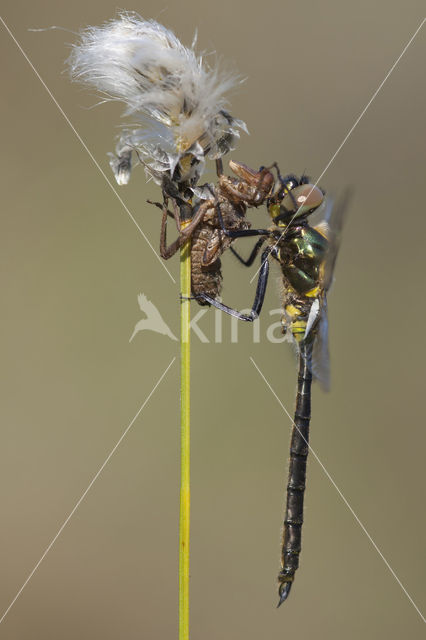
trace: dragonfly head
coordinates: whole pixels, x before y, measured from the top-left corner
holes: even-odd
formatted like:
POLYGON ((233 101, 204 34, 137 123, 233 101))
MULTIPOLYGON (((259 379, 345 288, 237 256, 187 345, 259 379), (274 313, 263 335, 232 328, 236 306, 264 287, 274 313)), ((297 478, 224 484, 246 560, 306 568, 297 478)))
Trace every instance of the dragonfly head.
POLYGON ((269 211, 274 223, 280 226, 286 226, 293 221, 311 214, 321 205, 324 199, 324 194, 322 190, 302 177, 299 182, 295 176, 287 176, 288 179, 274 198, 271 198, 269 205, 269 211))

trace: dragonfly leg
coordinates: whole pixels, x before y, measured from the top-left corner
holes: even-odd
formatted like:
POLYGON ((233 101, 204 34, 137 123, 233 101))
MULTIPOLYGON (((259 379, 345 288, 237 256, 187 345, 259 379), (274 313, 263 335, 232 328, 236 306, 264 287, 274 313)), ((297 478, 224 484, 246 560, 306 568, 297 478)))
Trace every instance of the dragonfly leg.
POLYGON ((228 230, 224 229, 223 231, 225 234, 227 236, 234 239, 244 237, 264 236, 268 237, 272 235, 271 231, 267 229, 257 229, 235 230, 228 230))
POLYGON ((258 240, 254 246, 250 255, 246 261, 231 245, 230 250, 237 258, 242 264, 248 267, 252 265, 262 245, 267 238, 263 237, 258 240))
POLYGON ((181 232, 180 228, 179 211, 175 200, 173 200, 174 210, 174 215, 178 229, 180 232, 178 238, 167 247, 167 240, 166 236, 167 230, 167 217, 169 214, 166 200, 163 209, 163 214, 160 237, 160 254, 162 258, 167 259, 171 258, 191 236, 196 228, 202 221, 206 212, 212 205, 212 201, 206 201, 201 205, 191 221, 181 232))
MULTIPOLYGON (((269 236, 271 235, 271 231, 266 229, 257 229, 235 230, 231 230, 227 229, 224 223, 219 201, 215 198, 214 204, 218 218, 221 229, 225 236, 234 239, 242 237, 251 237, 260 235, 269 236)), ((215 195, 212 189, 209 189, 212 195, 215 195)), ((239 194, 240 199, 244 199, 240 196, 239 194)))
MULTIPOLYGON (((168 211, 167 206, 168 200, 166 197, 164 200, 162 222, 161 226, 160 239, 160 254, 162 258, 166 260, 172 257, 178 250, 182 246, 183 242, 180 235, 171 245, 167 246, 167 221, 168 211)), ((174 209, 176 213, 176 208, 175 201, 173 201, 174 205, 174 209)), ((176 218, 176 214, 174 217, 176 218)))
POLYGON ((262 253, 262 262, 259 274, 255 297, 251 311, 248 315, 242 313, 228 306, 206 294, 202 293, 195 297, 200 300, 200 299, 232 316, 244 321, 251 322, 257 319, 261 311, 265 297, 269 271, 269 262, 268 258, 272 248, 268 248, 262 253))
POLYGON ((269 236, 271 235, 271 231, 264 229, 228 230, 225 226, 219 203, 217 199, 215 201, 215 206, 217 214, 221 229, 225 236, 233 239, 243 237, 251 237, 260 235, 269 236))
MULTIPOLYGON (((149 199, 147 199, 146 202, 153 205, 157 207, 163 211, 164 207, 164 204, 160 203, 161 202, 152 201, 149 199)), ((174 218, 174 214, 168 210, 167 211, 167 215, 172 218, 174 218)))

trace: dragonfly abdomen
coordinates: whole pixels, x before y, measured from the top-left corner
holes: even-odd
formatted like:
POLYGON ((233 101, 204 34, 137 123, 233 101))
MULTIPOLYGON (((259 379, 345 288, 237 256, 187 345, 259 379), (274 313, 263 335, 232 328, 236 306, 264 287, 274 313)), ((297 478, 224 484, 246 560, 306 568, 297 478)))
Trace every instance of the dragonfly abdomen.
POLYGON ((300 343, 298 386, 295 413, 291 439, 289 473, 287 487, 287 495, 281 559, 282 568, 278 576, 279 588, 279 606, 287 598, 297 569, 299 565, 299 556, 301 549, 301 542, 303 519, 304 496, 306 477, 307 458, 309 450, 309 432, 311 409, 311 392, 312 374, 311 370, 312 352, 312 341, 300 343))

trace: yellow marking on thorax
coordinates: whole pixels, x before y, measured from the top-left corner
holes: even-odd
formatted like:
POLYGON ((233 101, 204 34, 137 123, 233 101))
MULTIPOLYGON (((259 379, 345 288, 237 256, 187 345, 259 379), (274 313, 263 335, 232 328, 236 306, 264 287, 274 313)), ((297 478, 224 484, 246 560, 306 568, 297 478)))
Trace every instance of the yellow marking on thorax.
POLYGON ((273 204, 268 207, 268 212, 274 222, 274 226, 281 228, 285 228, 288 226, 285 222, 281 221, 275 222, 275 218, 280 214, 280 205, 278 204, 273 204))
POLYGON ((321 289, 319 285, 317 285, 312 289, 305 293, 304 295, 309 298, 316 297, 318 297, 318 293, 319 294, 321 289))
POLYGON ((279 204, 273 204, 269 207, 268 211, 271 217, 274 218, 280 213, 280 208, 279 204))

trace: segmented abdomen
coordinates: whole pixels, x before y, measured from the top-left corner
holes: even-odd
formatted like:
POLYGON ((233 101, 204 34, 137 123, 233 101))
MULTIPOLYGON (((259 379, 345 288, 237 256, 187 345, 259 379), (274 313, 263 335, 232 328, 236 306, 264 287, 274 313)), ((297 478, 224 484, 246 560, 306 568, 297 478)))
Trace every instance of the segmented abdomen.
MULTIPOLYGON (((222 282, 220 253, 218 252, 218 258, 210 264, 204 265, 207 248, 211 239, 213 229, 209 224, 201 224, 196 230, 192 238, 191 261, 192 294, 196 296, 202 293, 206 294, 213 298, 217 298, 221 294, 222 282)), ((208 303, 199 298, 198 302, 202 305, 207 305, 208 303)))
MULTIPOLYGON (((221 254, 232 244, 232 239, 224 235, 220 227, 216 210, 213 206, 207 211, 203 221, 194 232, 192 239, 191 259, 192 263, 192 294, 196 296, 203 293, 215 299, 219 297, 222 289, 221 254)), ((218 202, 226 229, 233 230, 248 229, 251 225, 244 216, 246 210, 245 206, 235 206, 227 200, 219 197, 218 202)), ((204 305, 209 304, 201 299, 198 299, 199 304, 204 305)))

